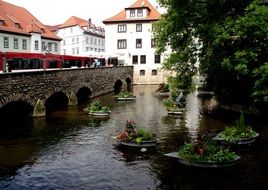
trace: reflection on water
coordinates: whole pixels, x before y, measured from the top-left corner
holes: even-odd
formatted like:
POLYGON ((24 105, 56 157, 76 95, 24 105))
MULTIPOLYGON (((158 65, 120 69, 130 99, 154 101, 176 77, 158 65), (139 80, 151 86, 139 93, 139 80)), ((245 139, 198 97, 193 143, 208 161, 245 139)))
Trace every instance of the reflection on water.
POLYGON ((167 116, 165 108, 161 103, 162 99, 154 96, 154 91, 159 87, 155 86, 134 86, 133 92, 138 98, 132 102, 117 102, 113 93, 98 98, 103 104, 111 107, 112 112, 109 118, 93 118, 83 111, 88 103, 78 106, 73 106, 53 112, 47 118, 38 118, 13 126, 9 123, 1 123, 0 136, 0 189, 103 189, 209 189, 264 189, 268 187, 268 164, 267 160, 268 152, 268 137, 267 122, 257 119, 249 119, 250 123, 255 130, 261 134, 259 139, 253 145, 234 149, 242 158, 235 166, 228 168, 210 169, 190 167, 182 165, 173 159, 167 158, 162 154, 176 150, 185 142, 193 139, 202 134, 219 132, 226 125, 230 124, 238 115, 226 113, 215 116, 203 115, 202 110, 202 101, 194 93, 187 96, 186 112, 180 117, 167 116), (133 119, 140 126, 155 131, 159 142, 156 148, 143 153, 139 150, 119 149, 115 145, 114 136, 125 127, 126 119, 133 119))

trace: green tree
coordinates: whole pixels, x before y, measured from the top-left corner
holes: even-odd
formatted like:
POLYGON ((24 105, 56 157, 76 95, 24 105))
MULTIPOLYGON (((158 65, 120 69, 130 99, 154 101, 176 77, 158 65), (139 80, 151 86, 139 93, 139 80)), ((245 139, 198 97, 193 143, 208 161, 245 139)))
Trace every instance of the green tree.
POLYGON ((154 33, 159 53, 164 51, 168 48, 172 49, 171 55, 164 63, 164 68, 167 69, 177 71, 179 75, 189 76, 194 74, 196 63, 199 62, 200 71, 206 78, 206 86, 218 94, 222 101, 245 103, 251 103, 254 101, 267 101, 268 97, 268 26, 268 8, 262 0, 163 0, 159 0, 160 5, 166 8, 166 12, 159 21, 154 24, 154 33))

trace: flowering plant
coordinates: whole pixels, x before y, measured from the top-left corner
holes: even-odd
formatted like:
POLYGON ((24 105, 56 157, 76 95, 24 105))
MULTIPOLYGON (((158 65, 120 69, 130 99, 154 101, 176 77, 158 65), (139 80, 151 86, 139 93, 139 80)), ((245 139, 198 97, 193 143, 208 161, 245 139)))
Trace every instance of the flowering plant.
POLYGON ((187 143, 182 146, 178 151, 178 155, 183 158, 190 161, 209 162, 219 162, 230 161, 235 160, 236 156, 234 152, 229 151, 229 149, 221 146, 216 146, 216 144, 209 142, 204 141, 201 139, 197 139, 199 140, 194 141, 191 143, 187 143))
POLYGON ((120 141, 128 142, 132 142, 140 144, 143 141, 149 140, 153 140, 155 138, 155 134, 154 133, 150 133, 144 129, 137 129, 136 123, 132 120, 127 120, 126 125, 124 130, 118 134, 116 138, 120 141))

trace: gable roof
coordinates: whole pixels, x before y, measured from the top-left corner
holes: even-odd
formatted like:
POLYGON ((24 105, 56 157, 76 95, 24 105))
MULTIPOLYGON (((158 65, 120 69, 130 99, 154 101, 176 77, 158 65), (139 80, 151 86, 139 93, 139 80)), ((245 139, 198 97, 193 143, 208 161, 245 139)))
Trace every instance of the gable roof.
POLYGON ((24 8, 0 0, 0 17, 4 22, 0 26, 0 31, 1 31, 20 34, 22 35, 26 35, 30 36, 32 32, 41 34, 41 37, 46 38, 57 40, 62 40, 52 32, 37 19, 29 12, 24 8))
POLYGON ((103 21, 104 24, 118 22, 125 22, 142 21, 154 21, 159 19, 161 15, 152 5, 148 0, 137 0, 135 3, 130 6, 126 8, 125 9, 114 16, 107 19, 103 21), (149 10, 149 14, 144 18, 127 18, 126 15, 126 11, 129 9, 136 9, 138 8, 146 8, 149 10))
POLYGON ((71 16, 69 19, 59 26, 59 28, 64 28, 78 25, 82 27, 83 26, 88 25, 88 21, 81 18, 75 16, 71 16))

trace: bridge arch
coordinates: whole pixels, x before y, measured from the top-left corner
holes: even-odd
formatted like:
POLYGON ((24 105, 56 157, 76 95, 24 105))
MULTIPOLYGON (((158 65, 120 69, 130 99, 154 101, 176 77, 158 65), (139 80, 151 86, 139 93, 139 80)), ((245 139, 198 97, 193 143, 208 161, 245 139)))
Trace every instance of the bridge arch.
POLYGON ((93 94, 92 89, 86 86, 82 86, 84 87, 79 88, 76 93, 76 95, 78 103, 84 102, 85 101, 91 98, 93 94))
POLYGON ((51 94, 50 95, 45 101, 44 105, 47 113, 49 113, 49 112, 54 110, 58 108, 62 108, 63 107, 68 106, 69 99, 67 95, 63 92, 62 91, 59 91, 55 92, 51 94))
POLYGON ((18 122, 18 123, 22 120, 26 118, 28 118, 32 116, 34 108, 30 103, 24 100, 18 99, 19 100, 11 101, 10 101, 0 108, 0 114, 1 122, 12 122, 10 123, 18 122))

